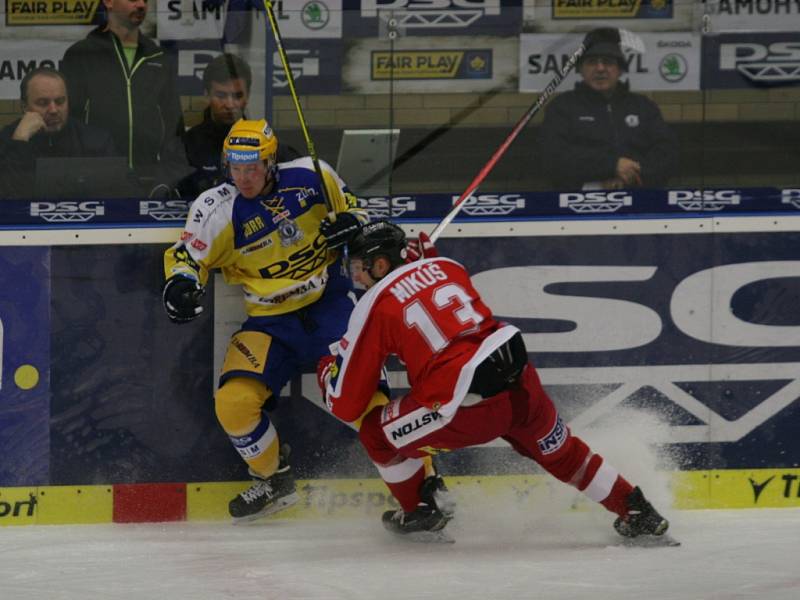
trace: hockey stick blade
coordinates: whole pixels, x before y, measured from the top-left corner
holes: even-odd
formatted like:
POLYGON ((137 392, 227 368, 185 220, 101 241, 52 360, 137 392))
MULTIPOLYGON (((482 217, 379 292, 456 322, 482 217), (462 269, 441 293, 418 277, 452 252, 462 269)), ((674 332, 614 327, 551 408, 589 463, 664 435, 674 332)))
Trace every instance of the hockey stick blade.
POLYGON ((646 48, 643 39, 638 35, 626 29, 619 28, 620 42, 620 46, 623 51, 639 54, 645 54, 646 48))

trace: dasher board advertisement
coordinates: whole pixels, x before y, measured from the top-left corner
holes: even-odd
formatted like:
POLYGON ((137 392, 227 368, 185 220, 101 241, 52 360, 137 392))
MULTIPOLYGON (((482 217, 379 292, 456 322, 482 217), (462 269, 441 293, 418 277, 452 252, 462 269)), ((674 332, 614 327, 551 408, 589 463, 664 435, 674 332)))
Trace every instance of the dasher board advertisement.
MULTIPOLYGON (((220 39, 239 27, 231 26, 226 27, 228 18, 239 20, 254 16, 245 14, 252 11, 262 11, 259 17, 265 20, 263 4, 259 1, 250 6, 245 3, 205 2, 201 0, 167 0, 165 8, 160 8, 157 12, 158 36, 160 40, 181 40, 220 39)), ((342 29, 342 0, 308 0, 304 2, 292 2, 280 0, 273 2, 273 10, 283 39, 310 38, 340 38, 342 29)))
MULTIPOLYGON (((700 90, 700 57, 701 37, 694 33, 637 33, 646 48, 644 54, 627 54, 628 70, 626 76, 630 82, 632 91, 685 90, 700 90)), ((520 38, 520 92, 538 92, 543 90, 563 67, 583 40, 583 34, 522 34, 520 38)), ((574 70, 560 85, 559 91, 571 90, 581 77, 574 70)))
POLYGON ((706 10, 708 27, 710 32, 754 32, 777 31, 800 31, 800 3, 792 0, 713 0, 705 4, 706 10))
POLYGON ((677 31, 697 31, 702 9, 702 3, 670 0, 524 0, 523 15, 523 33, 585 32, 597 27, 621 27, 634 32, 677 31))
POLYGON ((518 34, 521 28, 522 0, 344 0, 344 37, 367 37, 378 38, 388 41, 389 31, 395 31, 398 37, 414 36, 491 35, 505 36, 518 34))
POLYGON ((39 67, 59 68, 65 52, 72 42, 34 39, 11 39, 2 41, 2 52, 0 56, 0 100, 20 100, 20 83, 28 72, 39 67))
POLYGON ((388 93, 390 88, 396 93, 474 93, 491 90, 513 90, 516 84, 518 37, 466 36, 402 38, 390 46, 381 40, 365 38, 353 41, 347 45, 342 69, 343 89, 349 93, 388 93))
POLYGON ((705 36, 703 43, 703 89, 734 89, 783 87, 796 86, 800 84, 800 35, 796 32, 777 32, 775 33, 758 33, 724 34, 705 36))
POLYGON ((5 24, 10 27, 27 26, 66 26, 99 24, 100 20, 99 14, 100 0, 5 0, 5 24))

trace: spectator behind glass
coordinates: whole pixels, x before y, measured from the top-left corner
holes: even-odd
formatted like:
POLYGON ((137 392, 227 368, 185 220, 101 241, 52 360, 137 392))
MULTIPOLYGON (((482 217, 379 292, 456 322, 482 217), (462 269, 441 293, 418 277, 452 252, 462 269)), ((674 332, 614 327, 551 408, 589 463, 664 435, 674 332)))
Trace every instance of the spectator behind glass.
POLYGON ((67 49, 62 62, 71 100, 71 114, 86 123, 96 125, 110 132, 116 145, 126 153, 129 167, 141 177, 146 188, 153 184, 173 182, 189 171, 181 140, 184 128, 180 102, 176 89, 177 71, 158 44, 140 32, 148 7, 146 0, 104 0, 107 22, 67 49))
POLYGON ((540 156, 553 185, 558 189, 612 189, 664 186, 676 169, 678 149, 676 138, 664 121, 657 105, 645 96, 631 92, 628 83, 619 81, 621 76, 627 69, 627 62, 621 50, 619 31, 613 28, 600 28, 589 33, 583 42, 588 47, 577 66, 582 79, 575 88, 556 97, 547 109, 540 132, 540 156))
MULTIPOLYGON (((232 125, 241 118, 246 118, 245 111, 248 104, 252 80, 251 70, 246 61, 233 54, 225 53, 212 60, 205 69, 203 79, 208 105, 203 114, 202 122, 188 130, 184 137, 185 150, 190 165, 195 168, 195 174, 180 184, 181 194, 193 198, 203 191, 221 183, 227 178, 222 169, 221 159, 224 140, 232 125)), ((293 148, 281 143, 278 148, 277 159, 279 163, 299 158, 300 154, 293 148)))
POLYGON ((29 72, 21 82, 20 93, 23 116, 0 131, 0 194, 4 197, 34 197, 36 158, 83 157, 106 157, 117 155, 111 137, 107 132, 84 124, 69 116, 69 101, 66 82, 62 74, 50 68, 38 68, 29 72))

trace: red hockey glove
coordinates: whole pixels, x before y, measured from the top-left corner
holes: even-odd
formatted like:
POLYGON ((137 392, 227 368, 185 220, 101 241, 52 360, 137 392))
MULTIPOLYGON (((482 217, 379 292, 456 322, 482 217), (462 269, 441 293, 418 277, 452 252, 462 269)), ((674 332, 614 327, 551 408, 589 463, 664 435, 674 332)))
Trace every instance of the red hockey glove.
POLYGON ((423 258, 432 258, 440 256, 438 252, 430 238, 425 232, 420 232, 419 237, 409 239, 407 243, 406 252, 406 263, 410 263, 423 258))
POLYGON ((317 382, 322 394, 323 400, 330 411, 331 407, 327 399, 327 386, 330 380, 335 374, 338 368, 336 364, 336 357, 333 355, 326 355, 321 358, 317 366, 317 382))

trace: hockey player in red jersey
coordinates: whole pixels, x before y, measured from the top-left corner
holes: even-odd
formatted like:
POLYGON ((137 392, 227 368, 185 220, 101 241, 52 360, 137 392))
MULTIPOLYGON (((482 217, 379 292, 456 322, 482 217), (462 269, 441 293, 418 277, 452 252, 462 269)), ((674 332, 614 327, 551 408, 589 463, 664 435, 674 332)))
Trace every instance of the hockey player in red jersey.
POLYGON ((384 513, 383 525, 393 533, 415 537, 442 530, 452 517, 440 477, 426 477, 421 458, 439 450, 454 450, 503 438, 519 453, 535 461, 556 478, 571 485, 618 516, 613 526, 622 536, 662 536, 669 524, 631 483, 571 431, 559 415, 528 358, 520 331, 514 326, 497 321, 472 284, 464 267, 450 259, 434 256, 435 250, 422 239, 412 250, 421 259, 406 263, 409 251, 403 230, 385 220, 365 225, 349 245, 352 273, 369 289, 351 314, 346 334, 339 343, 336 354, 321 359, 317 375, 328 408, 339 418, 349 422, 361 417, 377 385, 385 359, 393 353, 406 365, 411 391, 382 407, 375 408, 364 417, 358 437, 401 509, 384 513))

